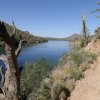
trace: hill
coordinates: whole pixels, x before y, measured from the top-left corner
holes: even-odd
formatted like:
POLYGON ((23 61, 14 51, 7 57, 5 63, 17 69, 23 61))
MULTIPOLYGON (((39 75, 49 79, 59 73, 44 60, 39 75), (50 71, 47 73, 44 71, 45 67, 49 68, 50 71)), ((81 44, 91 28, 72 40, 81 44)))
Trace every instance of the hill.
POLYGON ((59 38, 49 37, 45 37, 45 39, 50 40, 65 40, 63 38, 59 38))
MULTIPOLYGON (((62 40, 69 41, 73 41, 77 39, 82 39, 83 37, 83 35, 75 33, 67 37, 63 38, 56 38, 50 37, 46 37, 47 40, 62 40)), ((89 39, 91 40, 93 38, 93 34, 92 36, 91 34, 89 39)))
MULTIPOLYGON (((63 38, 63 40, 69 41, 73 41, 77 39, 82 39, 83 37, 83 35, 75 33, 75 34, 70 35, 69 37, 63 38)), ((91 41, 93 39, 94 35, 90 35, 89 37, 89 41, 91 41)))
POLYGON ((73 34, 67 37, 63 38, 56 38, 50 37, 46 37, 47 40, 63 40, 68 41, 72 41, 76 39, 82 38, 82 35, 76 34, 77 33, 73 34))
MULTIPOLYGON (((19 41, 21 36, 22 40, 23 38, 24 44, 29 43, 37 43, 46 42, 47 40, 47 39, 40 37, 35 36, 31 34, 27 31, 21 31, 21 30, 16 28, 15 39, 15 41, 16 45, 19 41)), ((8 24, 4 22, 4 23, 9 34, 11 37, 13 30, 13 26, 8 24)), ((2 44, 2 40, 1 43, 0 44, 2 44)), ((1 22, 1 21, 0 20, 0 22, 1 22)))
POLYGON ((75 33, 73 34, 68 37, 64 38, 64 40, 71 41, 76 40, 74 39, 79 39, 83 37, 84 36, 76 33, 75 33))

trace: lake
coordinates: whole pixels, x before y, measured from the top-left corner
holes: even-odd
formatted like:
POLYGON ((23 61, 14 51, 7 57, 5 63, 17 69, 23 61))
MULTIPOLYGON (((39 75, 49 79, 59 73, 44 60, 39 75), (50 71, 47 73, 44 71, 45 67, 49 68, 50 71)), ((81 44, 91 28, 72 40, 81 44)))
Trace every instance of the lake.
POLYGON ((17 61, 18 59, 18 63, 20 67, 21 66, 25 64, 27 62, 32 62, 42 59, 46 59, 47 62, 52 65, 56 65, 58 62, 60 58, 63 54, 68 52, 70 50, 69 43, 68 41, 48 41, 48 42, 37 44, 32 44, 23 46, 23 47, 20 54, 19 55, 17 61))

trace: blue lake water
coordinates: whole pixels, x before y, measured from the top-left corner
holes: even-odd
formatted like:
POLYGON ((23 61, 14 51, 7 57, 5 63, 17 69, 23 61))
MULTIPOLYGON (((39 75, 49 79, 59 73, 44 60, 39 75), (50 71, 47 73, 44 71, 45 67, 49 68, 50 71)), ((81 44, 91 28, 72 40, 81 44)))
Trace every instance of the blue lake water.
POLYGON ((18 59, 18 63, 20 67, 21 66, 25 64, 25 63, 29 61, 29 62, 33 62, 44 58, 49 64, 53 65, 57 64, 59 60, 62 55, 70 50, 69 43, 70 42, 64 41, 48 41, 48 42, 37 44, 25 45, 22 49, 20 54, 19 55, 17 61, 18 59))

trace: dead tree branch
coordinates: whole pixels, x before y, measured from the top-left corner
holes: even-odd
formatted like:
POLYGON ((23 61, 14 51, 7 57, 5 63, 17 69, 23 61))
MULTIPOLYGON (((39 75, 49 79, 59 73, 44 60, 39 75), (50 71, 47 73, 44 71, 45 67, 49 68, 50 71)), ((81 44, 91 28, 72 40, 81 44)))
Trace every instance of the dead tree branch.
POLYGON ((22 46, 23 40, 20 40, 18 47, 15 52, 15 56, 16 54, 17 58, 21 50, 22 46))
POLYGON ((14 23, 14 21, 12 21, 13 29, 14 27, 13 32, 11 37, 14 38, 16 31, 16 27, 14 23))

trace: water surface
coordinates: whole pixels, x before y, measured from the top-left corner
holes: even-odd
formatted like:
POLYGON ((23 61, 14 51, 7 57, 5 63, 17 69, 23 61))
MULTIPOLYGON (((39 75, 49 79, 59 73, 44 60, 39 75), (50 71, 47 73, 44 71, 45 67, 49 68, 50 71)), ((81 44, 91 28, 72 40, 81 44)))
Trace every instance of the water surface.
MULTIPOLYGON (((29 62, 33 62, 41 59, 46 59, 47 62, 52 65, 56 65, 57 64, 59 60, 62 55, 70 50, 69 43, 70 42, 64 41, 49 41, 47 42, 38 44, 34 44, 26 45, 22 48, 21 53, 19 55, 17 61, 18 59, 18 62, 19 66, 23 66, 25 63, 29 61, 29 62)), ((0 53, 1 55, 2 51, 0 48, 0 53)))
POLYGON ((23 65, 25 62, 29 61, 34 62, 32 61, 36 61, 40 59, 44 59, 42 58, 46 59, 47 62, 53 65, 56 64, 57 64, 57 63, 62 55, 67 52, 68 52, 70 48, 69 46, 69 42, 65 41, 47 41, 49 42, 39 44, 31 45, 27 45, 23 47, 21 52, 18 58, 19 65, 23 65))

